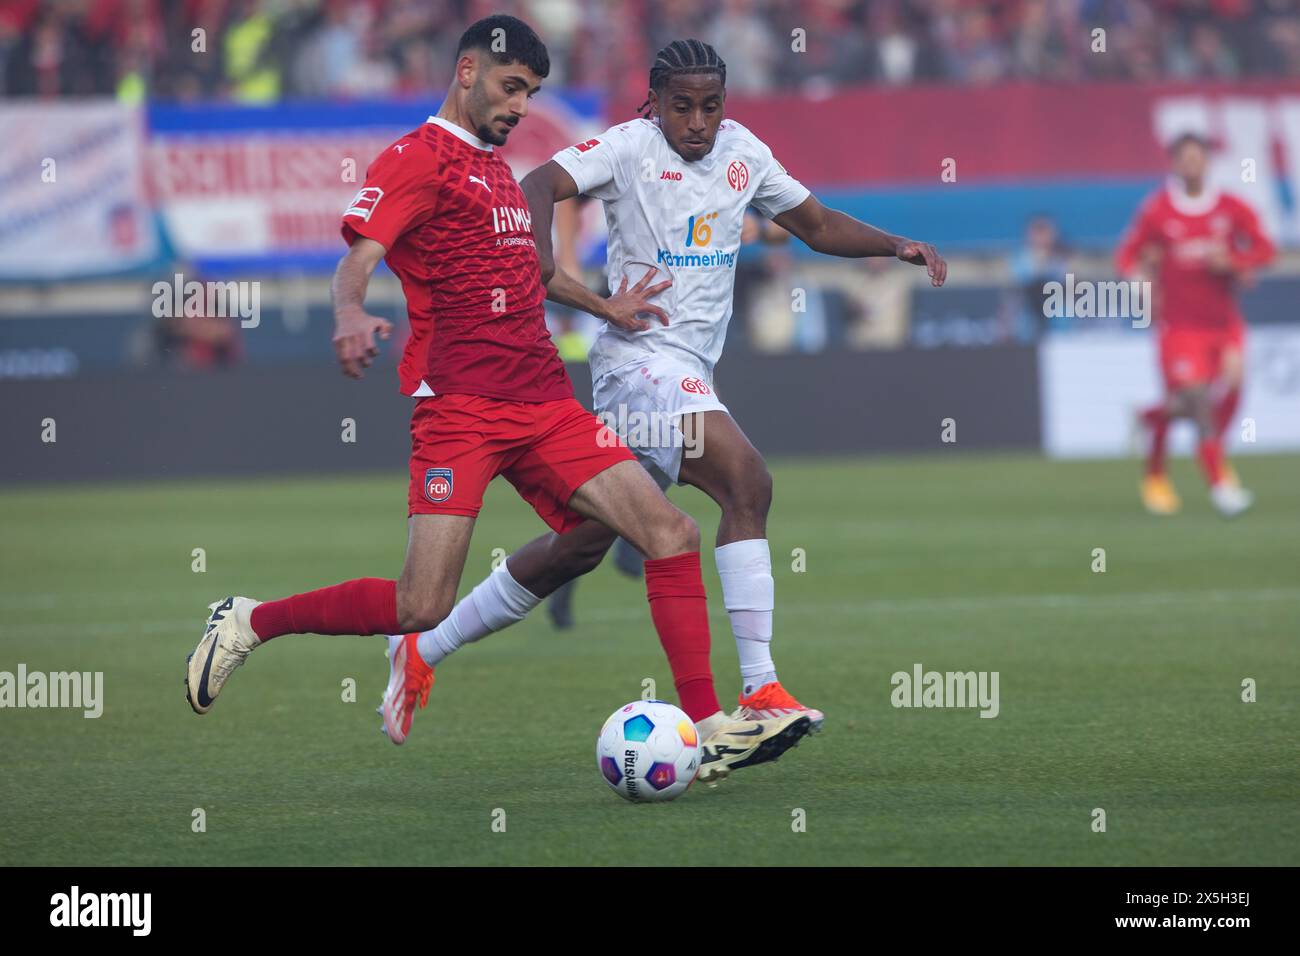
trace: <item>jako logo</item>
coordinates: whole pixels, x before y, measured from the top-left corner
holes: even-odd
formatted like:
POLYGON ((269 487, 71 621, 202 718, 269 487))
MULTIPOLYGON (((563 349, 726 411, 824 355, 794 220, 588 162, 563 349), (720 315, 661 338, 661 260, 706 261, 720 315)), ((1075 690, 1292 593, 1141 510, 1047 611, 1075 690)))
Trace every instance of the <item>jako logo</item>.
POLYGON ((693 216, 689 217, 687 234, 685 243, 687 247, 695 246, 699 247, 706 246, 710 243, 712 236, 712 229, 709 223, 718 217, 718 212, 713 212, 699 217, 693 216))
POLYGON ((662 172, 661 180, 682 181, 683 177, 682 172, 667 170, 662 172))
POLYGON ((78 886, 72 885, 70 893, 55 893, 51 898, 50 925, 56 927, 132 927, 134 936, 148 936, 151 929, 151 893, 92 893, 81 895, 78 886))

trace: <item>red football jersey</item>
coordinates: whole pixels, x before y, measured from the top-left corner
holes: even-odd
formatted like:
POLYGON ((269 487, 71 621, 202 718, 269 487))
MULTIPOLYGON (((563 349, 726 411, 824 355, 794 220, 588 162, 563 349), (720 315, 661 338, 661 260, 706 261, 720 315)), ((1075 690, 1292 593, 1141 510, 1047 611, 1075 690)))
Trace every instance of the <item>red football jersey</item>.
POLYGON ((1232 263, 1240 268, 1264 265, 1274 257, 1274 246, 1261 229, 1257 216, 1247 204, 1233 196, 1210 190, 1191 198, 1176 184, 1170 184, 1148 197, 1118 248, 1115 261, 1121 274, 1130 274, 1139 263, 1142 249, 1154 246, 1159 252, 1159 265, 1156 280, 1156 323, 1164 329, 1232 330, 1243 323, 1235 299, 1235 277, 1211 271, 1207 259, 1216 248, 1225 248, 1232 263))
POLYGON ((461 393, 522 402, 541 402, 573 397, 572 386, 544 323, 544 293, 527 202, 507 163, 485 141, 437 116, 389 147, 368 167, 365 183, 342 218, 342 233, 349 244, 357 234, 378 241, 388 250, 384 260, 401 281, 412 330, 398 371, 404 394, 461 393))

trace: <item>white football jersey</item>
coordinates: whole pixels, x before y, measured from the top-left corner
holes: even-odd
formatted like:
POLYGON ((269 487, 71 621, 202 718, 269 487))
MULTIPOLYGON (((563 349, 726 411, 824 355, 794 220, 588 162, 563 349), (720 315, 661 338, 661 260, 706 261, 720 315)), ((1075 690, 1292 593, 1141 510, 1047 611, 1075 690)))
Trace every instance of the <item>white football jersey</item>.
POLYGON ((808 197, 810 191, 786 172, 767 146, 742 125, 731 120, 722 120, 712 151, 700 161, 687 162, 670 147, 656 122, 640 118, 610 128, 599 136, 560 151, 552 158, 572 176, 580 193, 603 201, 608 229, 608 267, 610 292, 616 292, 625 276, 632 286, 653 266, 659 270, 651 283, 671 278, 674 285, 651 301, 669 313, 669 326, 654 320, 647 332, 626 332, 605 324, 590 351, 593 378, 649 353, 675 352, 701 363, 710 376, 720 355, 733 306, 735 270, 745 209, 751 205, 770 219, 798 205, 808 197))

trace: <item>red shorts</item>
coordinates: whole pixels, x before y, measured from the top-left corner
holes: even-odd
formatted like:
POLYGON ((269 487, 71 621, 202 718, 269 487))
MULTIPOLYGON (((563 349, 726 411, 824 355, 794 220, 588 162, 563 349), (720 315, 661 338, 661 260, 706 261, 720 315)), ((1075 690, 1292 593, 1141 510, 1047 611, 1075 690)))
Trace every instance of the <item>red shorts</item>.
POLYGON ((1220 377, 1225 353, 1233 349, 1240 350, 1244 340, 1243 329, 1239 326, 1223 329, 1164 329, 1159 336, 1159 353, 1161 369, 1167 389, 1172 390, 1211 383, 1220 377))
POLYGON ((575 490, 595 475, 619 462, 636 460, 617 435, 572 398, 540 403, 514 402, 466 394, 444 394, 420 399, 413 410, 411 423, 412 451, 410 462, 409 514, 442 514, 478 516, 485 488, 499 474, 503 474, 549 527, 561 534, 584 519, 567 506, 575 490))

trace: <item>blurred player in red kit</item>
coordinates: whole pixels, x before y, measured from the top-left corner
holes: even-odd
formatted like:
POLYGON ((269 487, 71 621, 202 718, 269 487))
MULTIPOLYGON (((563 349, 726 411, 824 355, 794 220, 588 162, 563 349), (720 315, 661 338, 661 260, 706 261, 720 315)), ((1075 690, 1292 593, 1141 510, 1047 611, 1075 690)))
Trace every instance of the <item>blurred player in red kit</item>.
POLYGON ((1274 257, 1275 247, 1263 232, 1255 212, 1241 200, 1217 190, 1206 182, 1210 144, 1196 133, 1178 136, 1169 146, 1172 174, 1165 186, 1147 197, 1115 255, 1120 274, 1141 275, 1154 280, 1154 309, 1161 370, 1165 387, 1164 400, 1139 413, 1149 440, 1146 472, 1141 488, 1143 504, 1152 514, 1175 514, 1182 505, 1166 471, 1166 442, 1170 423, 1179 418, 1192 419, 1199 431, 1198 455, 1215 508, 1224 516, 1236 516, 1250 507, 1252 495, 1242 487, 1224 455, 1224 437, 1239 405, 1244 371, 1243 354, 1245 323, 1236 305, 1235 290, 1274 257))
MULTIPOLYGON (((214 605, 204 636, 187 663, 187 691, 192 709, 206 714, 229 675, 262 642, 295 633, 390 635, 390 679, 383 703, 384 730, 395 744, 407 739, 414 709, 427 701, 434 673, 417 639, 452 610, 484 490, 501 474, 558 534, 591 517, 624 537, 646 556, 645 575, 652 620, 668 657, 683 709, 697 725, 702 745, 701 780, 778 757, 810 729, 808 717, 734 721, 721 712, 714 688, 698 526, 668 500, 618 437, 579 404, 544 322, 545 291, 527 201, 506 162, 494 151, 528 113, 528 102, 550 70, 547 49, 529 26, 510 16, 492 16, 473 24, 460 40, 453 83, 437 115, 387 148, 369 167, 365 184, 343 216, 343 234, 350 246, 334 275, 335 350, 345 373, 358 378, 378 354, 376 339, 390 336, 391 324, 364 311, 364 291, 381 258, 401 280, 413 331, 399 368, 402 392, 417 398, 412 415, 407 555, 399 581, 365 578, 266 603, 235 596, 214 605)), ((506 574, 493 575, 488 617, 519 617, 539 600, 506 574)), ((632 313, 646 306, 643 282, 614 303, 632 313)))

